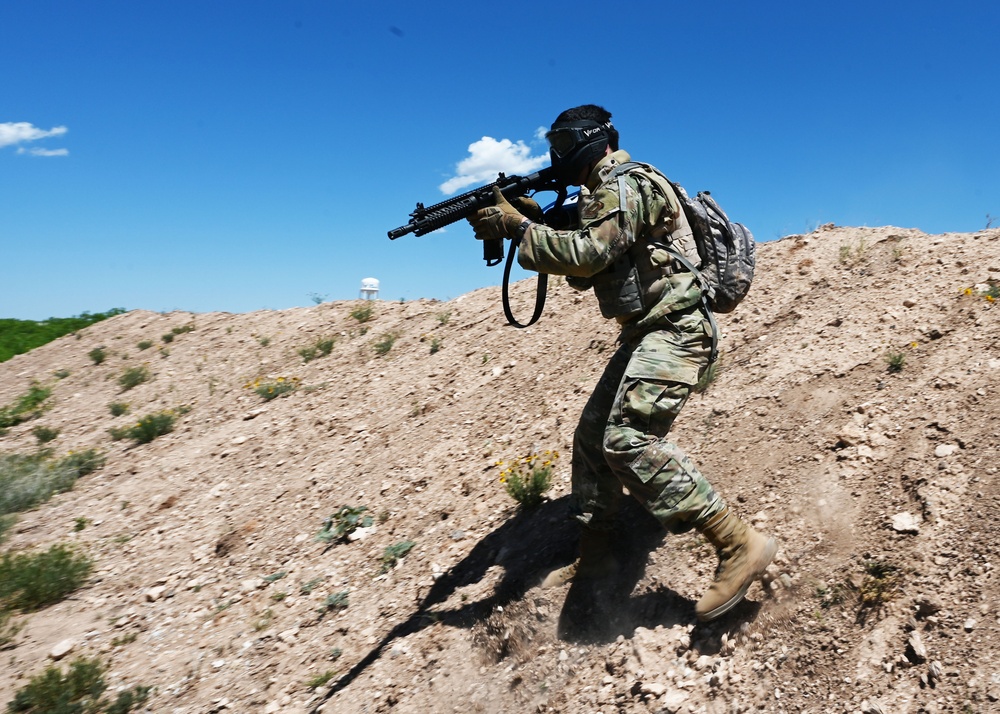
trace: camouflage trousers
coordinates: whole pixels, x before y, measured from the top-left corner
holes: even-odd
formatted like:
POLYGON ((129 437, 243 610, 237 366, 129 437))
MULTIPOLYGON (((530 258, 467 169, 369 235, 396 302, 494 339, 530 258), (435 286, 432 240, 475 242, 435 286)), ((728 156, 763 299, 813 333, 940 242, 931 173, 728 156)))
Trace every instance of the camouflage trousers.
POLYGON ((708 366, 711 347, 711 326, 698 306, 671 314, 671 324, 620 346, 610 361, 584 409, 573 440, 571 510, 577 521, 596 530, 611 528, 625 487, 669 532, 679 533, 705 522, 724 508, 725 504, 686 454, 667 435, 693 387, 708 366))

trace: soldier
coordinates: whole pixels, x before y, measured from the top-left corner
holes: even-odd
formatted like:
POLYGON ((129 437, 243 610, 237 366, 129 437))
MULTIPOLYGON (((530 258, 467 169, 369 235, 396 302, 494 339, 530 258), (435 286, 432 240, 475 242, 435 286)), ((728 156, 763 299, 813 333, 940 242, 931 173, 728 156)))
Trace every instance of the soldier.
POLYGON ((652 166, 634 163, 615 171, 631 157, 618 148, 618 134, 605 108, 587 104, 560 113, 547 135, 552 165, 565 185, 580 186, 577 227, 560 231, 544 224, 541 210, 532 199, 516 199, 516 209, 496 190, 496 205, 480 210, 469 218, 478 239, 510 238, 519 243, 518 262, 522 267, 542 273, 564 275, 572 288, 594 290, 603 316, 621 324, 620 344, 584 408, 573 440, 571 512, 581 527, 579 559, 547 575, 544 586, 611 576, 618 566, 612 550, 612 530, 624 486, 668 532, 681 533, 695 527, 716 547, 720 563, 714 580, 695 608, 699 620, 714 620, 737 604, 775 556, 776 541, 757 532, 735 514, 667 433, 692 389, 709 365, 714 346, 714 323, 706 312, 697 279, 666 248, 698 266, 700 261, 693 234, 677 196, 667 180, 652 166))

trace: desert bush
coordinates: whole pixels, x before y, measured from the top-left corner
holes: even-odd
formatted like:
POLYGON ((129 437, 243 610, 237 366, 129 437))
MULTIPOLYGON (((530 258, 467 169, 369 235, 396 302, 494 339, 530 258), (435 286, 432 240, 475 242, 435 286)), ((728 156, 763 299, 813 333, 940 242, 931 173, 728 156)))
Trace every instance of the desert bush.
POLYGON ((885 358, 888 366, 887 368, 890 373, 898 373, 903 370, 905 363, 905 354, 902 352, 896 352, 890 351, 885 358))
POLYGON ((353 507, 345 505, 325 520, 321 529, 315 538, 322 542, 342 541, 347 539, 350 534, 360 527, 370 527, 373 523, 372 517, 364 514, 368 509, 364 506, 353 507))
POLYGON ((365 323, 372 319, 373 315, 373 308, 371 304, 367 303, 353 309, 349 315, 360 323, 365 323))
POLYGON ((5 407, 0 407, 0 436, 4 433, 6 429, 37 417, 45 410, 45 402, 51 394, 51 387, 44 386, 37 382, 32 382, 27 392, 5 407))
POLYGON ((346 591, 340 591, 327 596, 324 601, 323 606, 321 611, 324 612, 332 610, 339 610, 346 609, 349 605, 349 593, 346 591))
POLYGON ((71 452, 65 457, 54 459, 49 451, 44 450, 30 455, 0 454, 0 516, 25 510, 48 500, 53 494, 70 490, 77 479, 103 466, 104 456, 95 450, 71 452))
POLYGON ((148 349, 153 345, 152 341, 148 340, 143 340, 138 342, 136 346, 141 351, 148 349))
POLYGON ((284 376, 266 380, 259 378, 244 385, 247 388, 253 389, 256 394, 267 401, 292 392, 298 388, 300 379, 297 377, 285 378, 284 376))
POLYGON ((122 402, 113 402, 108 405, 111 414, 115 417, 121 416, 128 412, 129 408, 129 404, 122 402))
POLYGON ((497 461, 496 465, 501 469, 500 482, 504 484, 507 492, 522 508, 533 508, 544 502, 544 494, 551 486, 551 478, 555 463, 558 458, 558 452, 546 450, 540 454, 532 454, 510 462, 497 461))
POLYGON ((146 365, 140 365, 138 366, 126 368, 120 376, 117 383, 122 387, 122 391, 128 391, 143 383, 150 381, 152 377, 151 373, 146 365))
POLYGON ((376 354, 381 356, 386 354, 390 351, 399 335, 393 331, 389 333, 385 333, 380 340, 374 343, 373 347, 376 354))
POLYGON ((321 337, 313 344, 299 349, 298 354, 303 358, 304 362, 308 362, 318 358, 327 356, 331 353, 335 343, 335 338, 329 337, 321 337))
POLYGON ((50 442, 57 438, 60 432, 59 428, 52 428, 40 425, 32 428, 32 434, 40 444, 45 444, 50 442))
POLYGON ((439 311, 436 315, 439 324, 444 325, 448 324, 451 315, 450 311, 439 311))
POLYGON ((88 354, 89 357, 95 365, 99 365, 105 361, 107 355, 104 347, 98 347, 91 350, 88 354))
POLYGON ((381 572, 384 573, 392 569, 400 559, 404 558, 412 549, 415 545, 415 541, 407 540, 386 547, 381 557, 381 572))
POLYGON ((69 664, 68 671, 64 671, 56 665, 51 665, 34 677, 16 693, 14 698, 7 706, 7 711, 34 714, 127 714, 147 701, 151 688, 143 686, 137 686, 121 691, 113 701, 103 698, 107 685, 104 679, 105 665, 97 659, 78 658, 69 664))
POLYGON ((114 440, 131 439, 138 444, 148 443, 158 437, 173 431, 178 412, 174 410, 161 410, 163 411, 147 414, 131 426, 119 428, 113 428, 109 430, 114 440))
POLYGON ((60 601, 84 584, 92 569, 92 562, 84 555, 79 555, 66 546, 57 543, 44 552, 4 554, 0 560, 0 608, 8 612, 14 610, 33 611, 60 601))

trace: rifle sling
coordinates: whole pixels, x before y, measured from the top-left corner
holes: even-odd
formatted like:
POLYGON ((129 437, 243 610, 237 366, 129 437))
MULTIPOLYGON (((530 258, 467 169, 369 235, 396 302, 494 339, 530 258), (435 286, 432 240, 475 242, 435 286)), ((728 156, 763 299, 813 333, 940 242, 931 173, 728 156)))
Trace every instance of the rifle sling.
POLYGON ((546 297, 548 275, 540 272, 537 279, 535 305, 533 313, 529 321, 525 324, 518 322, 512 314, 509 299, 509 286, 511 269, 520 239, 513 239, 505 264, 502 287, 502 304, 505 316, 509 324, 517 328, 525 328, 534 324, 539 318, 543 309, 546 297))

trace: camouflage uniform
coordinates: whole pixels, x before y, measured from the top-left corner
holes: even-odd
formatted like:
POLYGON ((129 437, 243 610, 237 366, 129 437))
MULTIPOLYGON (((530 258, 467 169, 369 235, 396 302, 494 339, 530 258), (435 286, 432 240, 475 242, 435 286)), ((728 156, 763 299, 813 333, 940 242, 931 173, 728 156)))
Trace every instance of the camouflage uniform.
POLYGON ((670 532, 683 532, 721 512, 726 505, 691 461, 668 437, 669 429, 702 373, 708 367, 713 333, 702 306, 700 289, 692 274, 676 264, 662 247, 664 243, 697 265, 699 260, 690 228, 672 187, 648 165, 615 176, 614 167, 631 160, 625 151, 615 151, 597 164, 579 198, 580 229, 562 232, 533 222, 520 242, 518 259, 522 267, 544 273, 566 275, 569 283, 577 289, 594 288, 603 315, 622 324, 621 343, 585 407, 575 434, 572 467, 572 507, 576 518, 594 530, 610 529, 624 487, 670 532))

